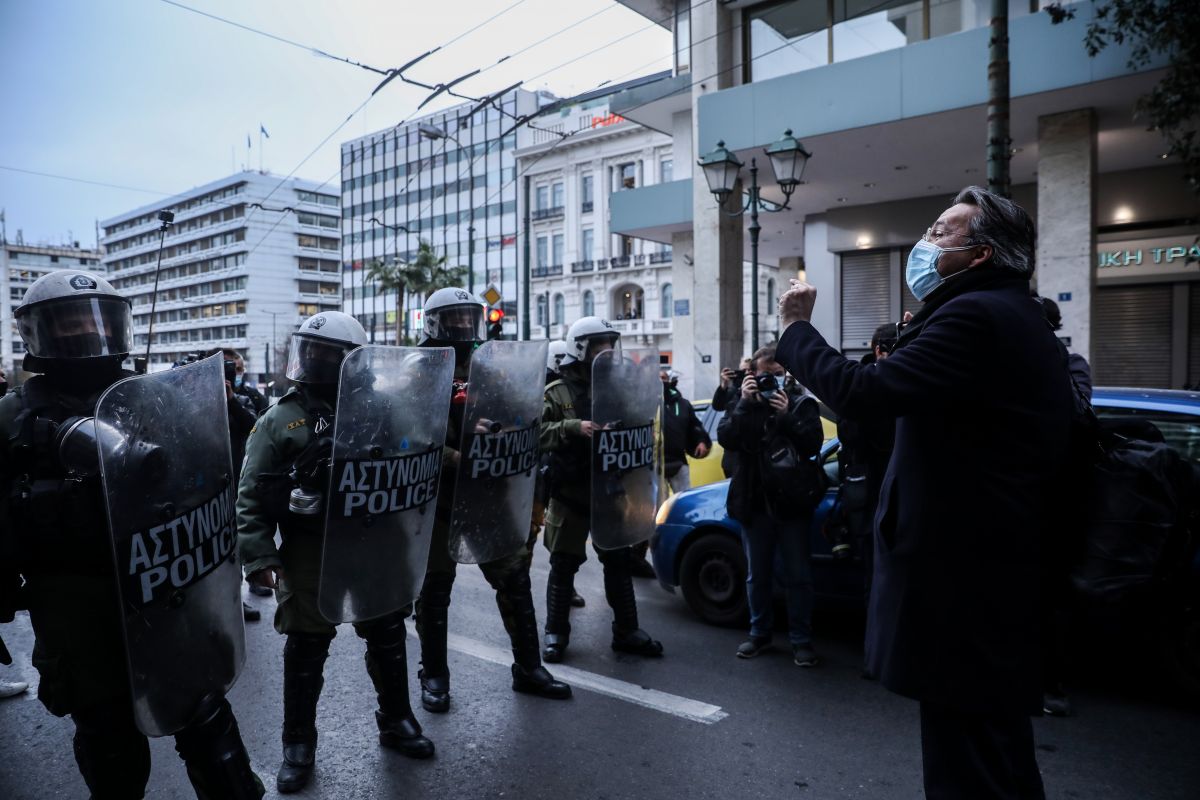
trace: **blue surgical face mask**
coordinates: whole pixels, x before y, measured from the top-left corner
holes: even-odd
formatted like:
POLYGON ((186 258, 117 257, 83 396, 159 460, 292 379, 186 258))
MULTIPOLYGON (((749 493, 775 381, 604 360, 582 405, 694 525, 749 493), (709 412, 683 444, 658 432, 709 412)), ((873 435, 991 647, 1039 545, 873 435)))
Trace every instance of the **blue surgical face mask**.
POLYGON ((235 375, 234 385, 239 388, 243 385, 244 381, 244 374, 239 373, 235 375))
POLYGON ((937 263, 942 253, 969 250, 978 245, 944 248, 922 239, 916 243, 910 254, 906 269, 906 281, 914 297, 919 301, 924 301, 930 293, 946 280, 937 270, 937 263))

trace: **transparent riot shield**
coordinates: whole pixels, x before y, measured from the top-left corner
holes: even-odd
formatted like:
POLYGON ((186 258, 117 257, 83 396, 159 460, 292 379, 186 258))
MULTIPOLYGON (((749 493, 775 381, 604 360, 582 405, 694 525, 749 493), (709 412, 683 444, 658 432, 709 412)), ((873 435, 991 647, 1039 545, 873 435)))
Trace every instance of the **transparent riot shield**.
POLYGON ((615 549, 647 541, 654 531, 661 481, 659 462, 661 458, 660 429, 663 392, 656 352, 639 351, 635 354, 615 350, 602 353, 594 360, 592 368, 592 421, 599 427, 592 435, 591 496, 591 535, 596 546, 603 549, 615 549))
POLYGON ((241 571, 236 559, 235 482, 233 476, 222 359, 219 354, 179 368, 128 378, 110 387, 98 401, 94 425, 116 567, 130 673, 135 723, 148 736, 166 736, 186 727, 207 694, 224 695, 234 684, 246 657, 240 589, 241 571))
POLYGON ((485 342, 471 357, 465 408, 462 415, 459 463, 456 474, 449 540, 450 556, 460 563, 487 563, 520 551, 528 538, 538 460, 539 425, 543 403, 545 366, 549 341, 525 342, 496 340, 485 342))
POLYGON ((417 598, 426 568, 441 474, 454 364, 451 348, 420 348, 371 345, 353 350, 342 363, 336 413, 318 601, 320 613, 333 623, 366 621, 399 610, 417 598))

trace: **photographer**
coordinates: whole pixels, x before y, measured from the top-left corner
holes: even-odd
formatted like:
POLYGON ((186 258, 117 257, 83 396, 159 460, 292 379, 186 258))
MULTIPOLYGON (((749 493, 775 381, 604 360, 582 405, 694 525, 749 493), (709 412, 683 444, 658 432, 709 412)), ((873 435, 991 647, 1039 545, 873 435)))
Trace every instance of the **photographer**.
POLYGON ((222 352, 226 361, 234 363, 234 378, 232 382, 233 392, 241 398, 245 398, 249 402, 256 417, 264 413, 269 406, 269 402, 260 391, 245 380, 245 362, 243 357, 238 351, 231 348, 223 348, 222 352))
POLYGON ((690 489, 690 478, 687 455, 699 459, 704 458, 712 448, 711 439, 698 418, 692 405, 677 389, 679 373, 663 369, 660 374, 664 389, 664 442, 665 472, 673 494, 690 489))
POLYGON ((738 453, 738 463, 729 488, 727 507, 729 515, 741 523, 743 543, 747 558, 747 590, 751 620, 750 638, 737 649, 738 658, 754 658, 770 646, 773 626, 772 588, 777 551, 782 562, 789 630, 794 662, 799 666, 815 666, 819 661, 811 640, 812 583, 809 559, 808 531, 812 512, 821 493, 821 468, 814 457, 819 453, 823 438, 817 399, 794 381, 775 360, 775 346, 765 346, 753 354, 753 372, 743 379, 740 397, 718 426, 718 440, 727 450, 738 453))

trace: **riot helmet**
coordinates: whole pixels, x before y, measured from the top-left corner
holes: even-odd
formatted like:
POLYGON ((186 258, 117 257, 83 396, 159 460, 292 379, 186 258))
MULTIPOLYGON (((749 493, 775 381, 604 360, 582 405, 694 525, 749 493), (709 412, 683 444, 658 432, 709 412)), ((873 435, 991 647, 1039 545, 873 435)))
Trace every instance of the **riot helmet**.
POLYGON ((60 269, 42 276, 31 285, 14 313, 33 371, 41 371, 46 367, 83 365, 95 360, 119 363, 130 353, 133 343, 131 301, 119 294, 104 278, 91 273, 60 269))
POLYGON ((566 339, 568 350, 561 360, 563 366, 576 363, 590 364, 600 350, 596 346, 605 342, 615 348, 620 336, 607 320, 594 316, 586 316, 573 323, 569 328, 566 339))
POLYGON ((559 373, 564 358, 568 353, 570 348, 566 342, 561 340, 555 340, 549 343, 546 368, 548 372, 559 373))
POLYGON ((367 336, 362 326, 354 317, 339 311, 325 311, 308 318, 292 336, 286 377, 298 383, 333 385, 338 383, 341 364, 348 353, 356 348, 367 344, 367 336))
POLYGON ((423 332, 419 344, 423 346, 448 346, 454 348, 457 362, 462 365, 486 337, 485 304, 481 299, 461 287, 447 287, 435 291, 426 299, 423 310, 423 332))

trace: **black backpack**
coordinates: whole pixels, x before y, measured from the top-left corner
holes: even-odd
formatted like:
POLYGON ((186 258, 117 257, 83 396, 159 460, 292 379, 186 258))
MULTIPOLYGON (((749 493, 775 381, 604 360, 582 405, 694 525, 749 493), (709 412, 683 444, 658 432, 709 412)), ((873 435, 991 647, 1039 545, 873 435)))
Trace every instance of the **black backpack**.
POLYGON ((762 486, 765 499, 773 517, 781 520, 798 518, 810 512, 819 502, 826 488, 826 477, 817 455, 806 457, 799 453, 790 437, 778 430, 771 430, 759 455, 762 486))

